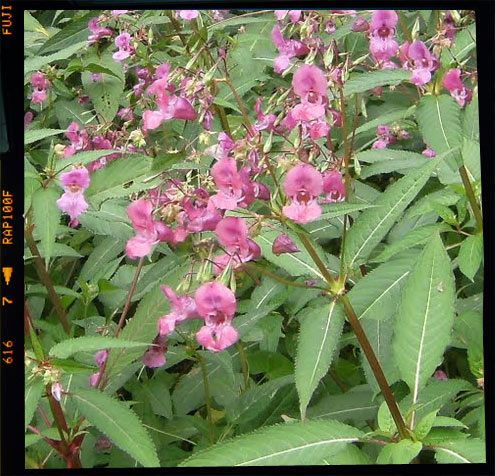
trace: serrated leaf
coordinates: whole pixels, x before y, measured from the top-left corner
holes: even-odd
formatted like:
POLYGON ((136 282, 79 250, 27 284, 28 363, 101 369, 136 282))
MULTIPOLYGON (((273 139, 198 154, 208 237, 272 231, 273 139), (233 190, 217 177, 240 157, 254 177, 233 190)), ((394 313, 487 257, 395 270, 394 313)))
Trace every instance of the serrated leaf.
POLYGON ((417 259, 418 254, 415 250, 402 256, 397 257, 379 266, 358 281, 348 294, 348 297, 356 313, 360 320, 385 320, 389 318, 396 312, 401 291, 413 266, 417 259))
MULTIPOLYGON (((125 242, 131 238, 134 234, 132 227, 129 224, 121 222, 109 221, 102 218, 99 212, 88 211, 78 217, 79 221, 83 227, 96 234, 113 237, 121 242, 125 242)), ((122 248, 123 251, 125 245, 122 248)))
POLYGON ((421 440, 425 438, 428 434, 433 426, 435 421, 437 417, 438 410, 434 410, 434 411, 427 414, 419 420, 417 424, 414 432, 418 439, 421 440))
MULTIPOLYGON (((263 230, 261 234, 254 238, 257 243, 261 247, 264 258, 288 272, 290 276, 296 276, 309 275, 323 280, 323 276, 313 262, 309 254, 304 247, 297 235, 289 231, 286 232, 296 244, 300 251, 296 253, 287 253, 276 256, 272 251, 273 242, 280 232, 271 230, 269 231, 263 230)), ((324 254, 318 245, 316 249, 320 251, 320 258, 324 254)))
MULTIPOLYGON (((54 107, 54 111, 60 127, 66 129, 73 122, 77 122, 85 126, 96 123, 96 117, 93 113, 78 102, 77 99, 70 100, 66 100, 62 98, 57 98, 54 107)), ((66 163, 71 160, 71 157, 59 160, 58 164, 62 162, 66 163)), ((94 153, 98 151, 90 151, 94 153)))
POLYGON ((457 104, 451 96, 443 94, 439 96, 425 96, 420 100, 417 110, 417 117, 420 129, 426 144, 434 150, 438 154, 443 153, 462 145, 462 135, 460 109, 457 104))
MULTIPOLYGON (((62 49, 50 55, 42 56, 28 57, 24 62, 24 74, 41 69, 42 67, 55 61, 67 59, 75 53, 85 47, 87 43, 84 41, 72 45, 62 49)), ((29 80, 29 76, 25 77, 25 85, 29 80)))
POLYGON ((331 219, 358 211, 364 210, 370 208, 376 207, 377 206, 372 204, 358 203, 336 203, 323 205, 321 206, 323 213, 315 222, 327 219, 331 219))
POLYGON ((410 248, 421 245, 427 242, 433 233, 451 230, 449 226, 442 224, 433 224, 431 225, 427 225, 416 229, 389 245, 380 253, 375 257, 370 260, 374 262, 383 262, 387 261, 398 253, 410 248))
POLYGON ((89 35, 88 23, 90 19, 95 17, 95 13, 91 12, 78 20, 71 21, 52 37, 44 43, 42 47, 38 50, 37 54, 40 55, 56 51, 76 43, 79 43, 86 40, 89 35))
POLYGON ((462 125, 464 137, 470 140, 479 140, 479 111, 478 96, 476 93, 473 97, 470 103, 466 106, 464 111, 462 125))
POLYGON ((425 165, 430 159, 426 157, 422 156, 412 160, 409 158, 403 158, 379 161, 369 166, 363 167, 359 178, 365 179, 375 175, 395 172, 403 174, 411 168, 417 168, 425 165))
POLYGON ((70 170, 71 166, 78 164, 86 165, 102 157, 115 153, 115 150, 107 149, 109 150, 95 150, 89 151, 79 152, 69 157, 62 159, 58 160, 56 164, 56 170, 57 172, 70 170))
MULTIPOLYGON (((406 118, 410 116, 415 112, 416 106, 412 106, 410 107, 392 111, 381 115, 375 119, 366 122, 357 128, 355 132, 356 137, 360 133, 377 128, 380 125, 385 125, 398 120, 406 118)), ((387 152, 389 151, 394 152, 394 150, 390 149, 383 149, 379 152, 387 152)), ((348 136, 349 138, 353 136, 351 131, 348 136)), ((365 151, 368 152, 375 150, 365 151)))
POLYGON ((348 96, 353 94, 367 91, 379 86, 396 85, 404 81, 410 80, 412 72, 400 69, 388 69, 386 70, 382 70, 363 73, 356 73, 352 74, 349 80, 344 84, 344 96, 348 96))
POLYGON ((79 411, 87 418, 89 422, 111 439, 113 443, 126 452, 145 467, 159 467, 160 463, 153 442, 136 414, 124 404, 105 393, 93 389, 79 390, 71 396, 79 411))
POLYGON ((57 232, 57 228, 59 224, 61 215, 61 211, 58 207, 56 202, 60 198, 60 194, 55 188, 39 188, 34 194, 32 199, 33 215, 33 219, 37 234, 40 238, 44 252, 45 262, 47 265, 52 255, 57 232))
POLYGON ((397 428, 394 420, 386 402, 384 400, 381 404, 378 410, 377 419, 379 429, 386 434, 393 435, 397 432, 397 428))
POLYGON ((441 57, 441 62, 443 66, 447 66, 450 64, 455 64, 457 66, 469 53, 472 49, 476 47, 476 26, 474 22, 466 28, 456 34, 454 43, 452 47, 443 49, 441 57))
POLYGON ((299 423, 291 423, 269 427, 260 430, 211 447, 197 453, 183 462, 178 466, 254 466, 277 465, 307 465, 335 453, 347 444, 358 440, 363 433, 356 429, 338 422, 322 420, 318 421, 310 421, 303 425, 299 423))
POLYGON ((380 206, 364 211, 351 228, 347 234, 344 258, 346 265, 351 269, 353 265, 363 263, 374 249, 385 236, 400 215, 414 198, 428 180, 431 174, 443 158, 439 157, 422 167, 411 172, 387 188, 387 190, 377 198, 374 204, 380 206))
POLYGON ((49 354, 51 356, 63 359, 67 358, 77 352, 92 352, 104 349, 119 348, 128 348, 149 346, 149 343, 143 342, 133 342, 124 340, 124 339, 105 336, 83 336, 78 338, 68 339, 63 341, 55 345, 50 349, 49 354))
POLYGON ((468 428, 465 424, 458 420, 454 418, 443 416, 437 416, 434 421, 433 423, 433 427, 455 427, 468 428))
POLYGON ((383 448, 378 456, 376 463, 379 464, 408 464, 418 455, 422 448, 421 442, 414 442, 408 439, 406 439, 396 443, 389 443, 383 448))
MULTIPOLYGON (((61 243, 53 243, 52 250, 50 256, 53 257, 63 256, 72 257, 82 257, 82 255, 75 250, 69 246, 61 243)), ((38 247, 39 255, 44 258, 46 257, 44 247, 40 244, 38 247)), ((26 247, 24 257, 25 260, 33 257, 29 249, 26 247)))
POLYGON ((295 383, 299 395, 301 416, 304 422, 307 407, 312 395, 320 380, 328 371, 342 331, 345 319, 343 310, 336 301, 331 301, 328 306, 317 309, 311 309, 305 313, 301 324, 298 339, 297 353, 295 360, 295 383))
MULTIPOLYGON (((404 287, 396 321, 394 341, 393 345, 395 358, 402 378, 408 385, 412 394, 412 405, 416 404, 419 398, 419 392, 426 385, 427 381, 441 362, 444 350, 449 343, 454 317, 455 291, 455 283, 450 260, 439 235, 435 234, 421 254, 404 287)), ((414 428, 414 418, 411 427, 414 428)))
POLYGON ((164 384, 164 382, 155 378, 150 380, 143 385, 141 385, 141 388, 148 399, 154 413, 171 420, 173 416, 172 403, 168 388, 164 384))
POLYGON ((367 465, 372 464, 371 460, 367 454, 356 446, 352 444, 345 447, 340 451, 336 454, 322 460, 321 464, 328 465, 367 465))
POLYGON ((458 258, 457 257, 459 268, 463 274, 472 281, 480 266, 483 256, 483 234, 477 234, 470 236, 463 241, 460 247, 458 258))
POLYGON ((435 446, 436 459, 439 464, 462 463, 486 463, 486 445, 483 440, 474 438, 458 441, 440 443, 435 446))
POLYGON ((63 133, 66 130, 62 129, 37 129, 35 130, 29 130, 25 132, 24 136, 24 140, 25 146, 32 143, 43 139, 49 137, 63 133))
POLYGON ((79 277, 80 281, 91 281, 95 282, 99 279, 98 272, 109 262, 121 254, 122 254, 126 243, 111 236, 107 236, 95 247, 84 264, 80 272, 79 277))
POLYGON ((101 122, 111 122, 114 118, 118 110, 121 98, 123 94, 124 84, 119 78, 102 73, 102 78, 99 80, 94 82, 90 79, 91 75, 88 71, 84 71, 81 75, 83 87, 85 91, 89 96, 96 111, 101 117, 104 120, 101 122))
POLYGON ((30 31, 43 33, 45 36, 49 36, 48 33, 44 27, 40 24, 38 20, 33 17, 28 11, 24 11, 24 31, 30 31))
POLYGON ((33 417, 44 390, 43 380, 39 378, 34 378, 30 384, 26 386, 24 401, 25 415, 25 431, 30 423, 33 417))
POLYGON ((144 183, 143 180, 149 177, 152 159, 145 156, 130 156, 115 160, 102 169, 95 171, 91 177, 91 183, 86 191, 85 195, 91 203, 98 204, 107 199, 112 198, 126 196, 135 192, 151 188, 155 185, 152 181, 144 183))
POLYGON ((322 418, 332 419, 340 421, 352 420, 356 422, 375 418, 379 407, 378 403, 372 401, 373 393, 371 389, 368 385, 362 385, 353 388, 342 394, 332 395, 328 395, 324 397, 315 404, 308 408, 307 413, 309 419, 322 418))
POLYGON ((481 179, 481 167, 480 150, 480 146, 479 142, 465 138, 463 143, 462 154, 464 165, 467 170, 468 176, 471 182, 473 182, 481 179))

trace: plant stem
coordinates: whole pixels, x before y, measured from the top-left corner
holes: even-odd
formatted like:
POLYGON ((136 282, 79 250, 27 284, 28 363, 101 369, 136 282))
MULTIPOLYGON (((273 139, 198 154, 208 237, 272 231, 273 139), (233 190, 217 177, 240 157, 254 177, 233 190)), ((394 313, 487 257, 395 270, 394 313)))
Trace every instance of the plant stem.
POLYGON ((50 276, 46 269, 36 244, 32 236, 32 230, 33 226, 30 226, 25 232, 25 237, 28 248, 29 248, 34 259, 34 264, 39 278, 46 288, 53 305, 65 332, 70 335, 70 326, 62 306, 58 295, 54 288, 54 286, 50 276))
POLYGON ((387 382, 380 364, 368 339, 350 302, 347 296, 343 295, 340 299, 344 306, 347 317, 361 346, 376 379, 398 429, 401 440, 409 438, 409 433, 406 426, 395 399, 387 382))
POLYGON ((335 281, 333 277, 332 277, 324 263, 321 260, 313 246, 304 233, 300 232, 297 233, 303 244, 327 282, 331 287, 335 287, 335 281))
POLYGON ((254 130, 253 129, 248 113, 241 98, 238 93, 235 87, 229 78, 225 78, 224 81, 229 87, 232 91, 237 103, 238 104, 245 122, 250 131, 254 130))
POLYGON ((481 211, 476 198, 470 181, 465 166, 461 165, 459 169, 463 184, 465 188, 467 196, 471 206, 477 222, 477 231, 482 233, 483 229, 483 219, 481 211))
POLYGON ((249 388, 249 367, 247 358, 242 341, 239 340, 237 343, 237 346, 239 353, 244 379, 244 388, 247 389, 249 388))
POLYGON ((211 406, 211 393, 208 375, 205 362, 199 351, 196 355, 200 364, 203 376, 204 387, 205 393, 205 397, 207 412, 207 416, 209 424, 209 431, 210 441, 212 445, 215 439, 214 432, 214 427, 212 411, 211 406))

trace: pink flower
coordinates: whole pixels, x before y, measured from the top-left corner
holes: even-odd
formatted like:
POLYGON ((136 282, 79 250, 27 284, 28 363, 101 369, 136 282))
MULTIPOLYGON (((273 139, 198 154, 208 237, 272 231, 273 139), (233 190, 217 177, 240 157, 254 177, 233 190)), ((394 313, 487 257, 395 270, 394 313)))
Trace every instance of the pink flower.
POLYGON ((129 258, 134 259, 138 257, 143 257, 149 255, 152 251, 155 245, 162 241, 171 241, 173 238, 173 232, 169 227, 161 222, 153 220, 152 213, 153 206, 151 202, 147 200, 140 199, 130 204, 127 210, 128 215, 131 220, 137 235, 128 241, 126 247, 126 253, 129 258))
POLYGON ((294 23, 298 22, 301 16, 302 12, 302 10, 275 10, 274 13, 276 19, 280 21, 284 19, 287 14, 289 14, 290 22, 294 23))
POLYGON ((95 362, 98 367, 102 367, 104 363, 105 363, 108 357, 108 350, 100 350, 102 351, 98 351, 95 355, 95 362))
POLYGON ((418 86, 421 86, 427 83, 431 80, 431 72, 435 70, 437 66, 437 60, 433 55, 432 56, 424 43, 420 41, 415 41, 411 44, 407 42, 402 45, 401 44, 399 56, 403 64, 403 68, 413 72, 411 79, 412 83, 418 86))
POLYGON ((249 231, 245 220, 238 217, 225 217, 216 225, 215 233, 220 244, 231 254, 237 253, 237 254, 242 255, 246 253, 249 249, 247 240, 249 231))
POLYGON ((116 61, 122 61, 127 58, 133 53, 133 49, 131 46, 131 37, 129 33, 125 32, 116 37, 115 44, 120 50, 113 54, 113 59, 116 61))
POLYGON ((115 17, 119 16, 123 14, 125 14, 130 10, 112 10, 111 13, 112 16, 115 17))
POLYGON ((323 190, 323 179, 321 174, 312 166, 307 163, 302 165, 297 165, 288 172, 284 185, 285 192, 291 200, 291 205, 283 207, 283 213, 288 217, 299 223, 307 223, 318 218, 321 214, 321 209, 316 200, 323 190))
POLYGON ((436 157, 436 152, 430 148, 428 146, 424 151, 423 149, 422 155, 423 155, 430 158, 436 157))
POLYGON ((261 105, 263 101, 263 97, 258 97, 255 104, 255 110, 257 114, 258 121, 255 125, 255 129, 258 131, 265 130, 273 131, 274 127, 273 125, 275 121, 277 116, 274 114, 270 114, 266 115, 262 112, 261 105))
POLYGON ((207 349, 215 352, 219 352, 232 345, 238 340, 239 334, 233 326, 229 325, 226 325, 218 329, 212 328, 204 325, 196 335, 198 343, 207 349))
POLYGON ((275 25, 272 31, 272 40, 279 51, 280 55, 275 59, 274 68, 275 72, 280 74, 290 66, 290 60, 292 57, 304 55, 309 52, 309 48, 303 43, 297 40, 286 40, 283 36, 278 25, 275 25))
POLYGON ((41 90, 35 89, 32 94, 31 97, 31 102, 34 104, 40 104, 44 102, 47 98, 48 96, 46 90, 41 90))
POLYGON ((33 119, 34 115, 31 111, 28 111, 24 116, 24 131, 26 131, 29 127, 29 126, 33 119))
POLYGON ((238 202, 242 200, 243 190, 243 184, 240 176, 237 170, 236 162, 234 158, 224 158, 212 166, 211 174, 219 191, 217 194, 209 198, 216 208, 221 209, 233 210, 238 206, 238 202))
POLYGON ((394 39, 395 31, 395 27, 398 21, 398 17, 396 12, 392 10, 379 10, 373 12, 372 18, 369 25, 370 51, 376 61, 387 60, 396 55, 398 48, 398 44, 394 39))
POLYGON ((88 188, 90 181, 88 169, 84 168, 77 168, 68 172, 62 173, 60 176, 60 180, 65 192, 57 202, 59 208, 70 216, 69 226, 77 226, 79 222, 76 218, 87 210, 88 206, 83 194, 85 189, 88 188))
POLYGON ((448 376, 447 375, 444 371, 440 370, 438 370, 434 373, 433 377, 438 380, 448 380, 448 376))
POLYGON ((463 83, 460 78, 461 76, 461 70, 456 68, 448 71, 444 76, 442 80, 443 86, 449 91, 451 95, 458 103, 462 107, 472 99, 472 93, 470 89, 465 87, 463 83))
POLYGON ((179 296, 168 286, 162 284, 161 289, 170 302, 171 309, 170 313, 161 317, 158 322, 158 330, 160 336, 167 336, 174 330, 177 322, 181 322, 185 320, 199 317, 194 299, 187 295, 179 296))
POLYGON ((161 336, 157 336, 153 341, 153 345, 149 346, 142 358, 143 363, 150 368, 155 368, 163 366, 166 362, 165 354, 167 350, 167 346, 165 343, 165 338, 161 336))
POLYGON ((351 26, 351 31, 356 32, 363 32, 368 30, 369 29, 369 25, 367 21, 363 18, 357 18, 353 23, 352 28, 351 26))
POLYGON ((312 65, 302 65, 295 73, 292 80, 293 91, 302 99, 312 103, 314 98, 319 97, 327 97, 327 80, 322 70, 316 66, 312 65))
POLYGON ((199 13, 199 10, 179 10, 178 13, 179 17, 185 20, 189 21, 198 17, 199 13))
POLYGON ((300 251, 295 243, 288 235, 284 234, 280 234, 274 241, 272 247, 272 252, 277 256, 284 253, 294 253, 300 251))
POLYGON ((319 120, 311 124, 309 131, 310 137, 314 140, 324 137, 326 137, 328 133, 330 130, 330 126, 327 122, 319 120))
POLYGON ((90 20, 87 27, 91 30, 92 34, 88 38, 88 46, 90 46, 97 42, 102 38, 106 36, 111 36, 112 30, 104 27, 100 27, 98 24, 99 19, 96 17, 90 20))
POLYGON ((326 203, 342 202, 345 200, 346 192, 345 185, 343 181, 342 177, 339 171, 335 170, 331 170, 326 172, 323 176, 323 187, 326 198, 321 202, 326 203))
POLYGON ((51 391, 53 397, 59 402, 60 402, 63 390, 63 388, 60 382, 56 382, 52 384, 51 391))
POLYGON ((30 80, 31 84, 34 88, 41 89, 46 89, 51 86, 51 82, 47 80, 45 76, 42 72, 38 71, 38 72, 32 74, 30 80))

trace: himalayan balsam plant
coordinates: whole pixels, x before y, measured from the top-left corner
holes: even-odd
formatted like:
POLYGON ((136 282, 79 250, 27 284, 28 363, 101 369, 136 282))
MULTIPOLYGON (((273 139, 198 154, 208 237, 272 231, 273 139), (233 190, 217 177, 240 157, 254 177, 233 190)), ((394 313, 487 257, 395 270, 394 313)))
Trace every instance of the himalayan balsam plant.
POLYGON ((479 463, 485 460, 484 391, 482 332, 483 244, 475 24, 472 11, 234 10, 125 10, 99 11, 32 10, 25 14, 25 199, 26 465, 31 468, 304 465, 443 463, 479 463))

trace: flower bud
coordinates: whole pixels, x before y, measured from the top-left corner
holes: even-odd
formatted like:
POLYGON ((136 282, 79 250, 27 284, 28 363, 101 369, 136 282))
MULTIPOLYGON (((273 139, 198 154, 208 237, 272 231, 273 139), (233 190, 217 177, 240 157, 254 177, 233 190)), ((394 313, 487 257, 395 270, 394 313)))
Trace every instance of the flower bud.
POLYGON ((284 234, 280 234, 274 241, 272 247, 272 252, 277 256, 284 253, 294 253, 300 251, 296 244, 294 242, 288 235, 284 234))
POLYGON ((352 28, 351 26, 351 31, 356 32, 363 32, 368 30, 369 26, 368 22, 363 18, 357 18, 353 23, 352 28))
POLYGON ((60 402, 63 388, 60 382, 56 382, 52 384, 51 391, 53 397, 59 402, 60 402))

